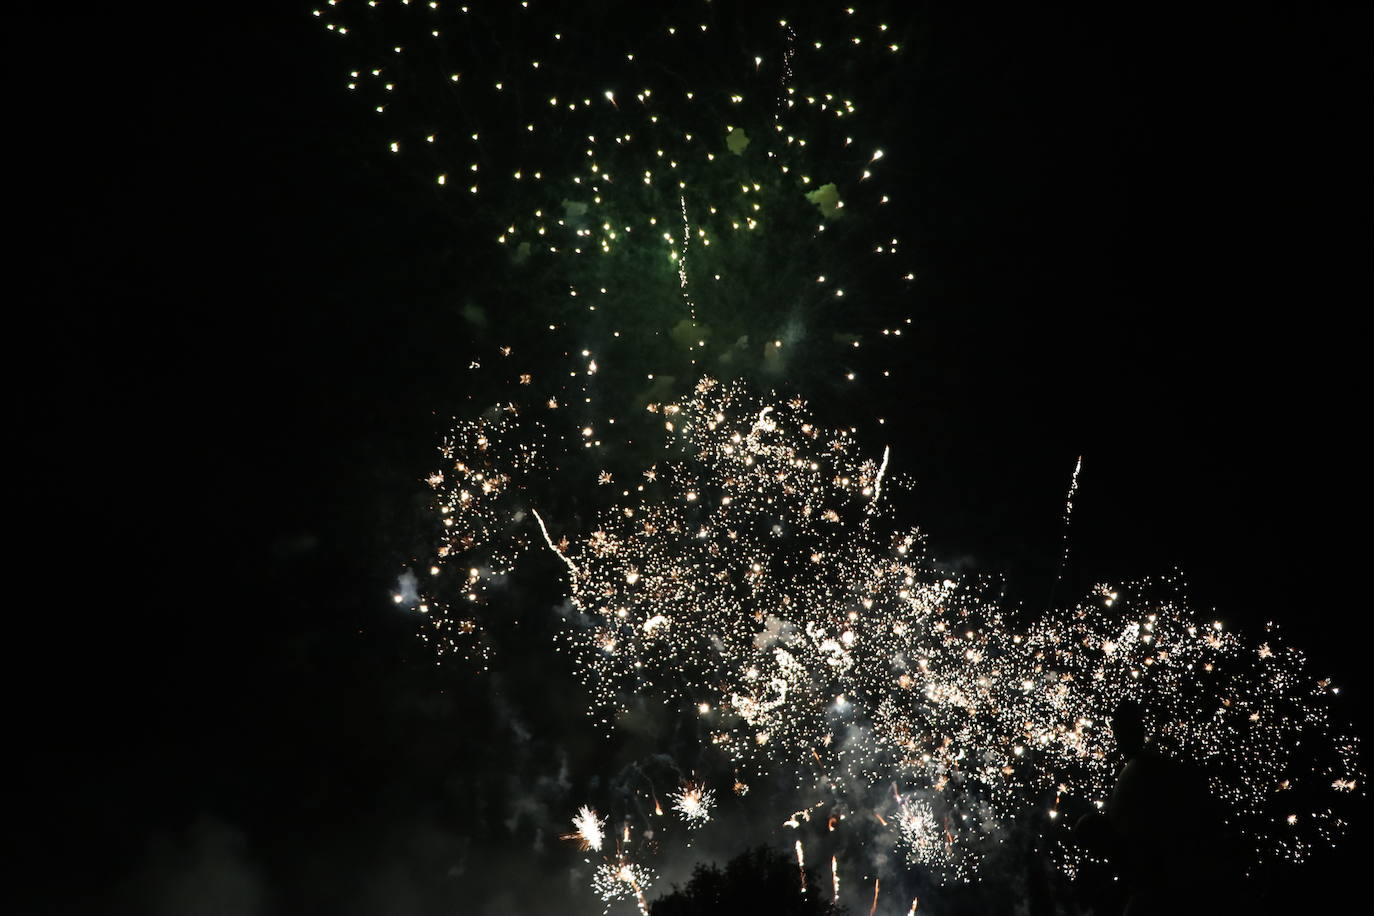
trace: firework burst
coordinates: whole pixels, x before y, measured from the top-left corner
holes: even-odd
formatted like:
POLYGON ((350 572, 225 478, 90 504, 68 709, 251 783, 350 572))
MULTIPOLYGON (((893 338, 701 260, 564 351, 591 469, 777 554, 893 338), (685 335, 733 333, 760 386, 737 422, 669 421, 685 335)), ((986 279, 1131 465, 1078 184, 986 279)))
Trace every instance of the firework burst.
POLYGON ((572 820, 576 831, 564 838, 579 842, 580 848, 593 851, 600 851, 605 839, 605 820, 598 817, 594 809, 588 806, 582 806, 572 820))
POLYGON ((697 783, 688 783, 672 796, 672 807, 681 814, 684 821, 691 827, 699 827, 709 822, 714 801, 714 794, 712 790, 703 787, 697 783))

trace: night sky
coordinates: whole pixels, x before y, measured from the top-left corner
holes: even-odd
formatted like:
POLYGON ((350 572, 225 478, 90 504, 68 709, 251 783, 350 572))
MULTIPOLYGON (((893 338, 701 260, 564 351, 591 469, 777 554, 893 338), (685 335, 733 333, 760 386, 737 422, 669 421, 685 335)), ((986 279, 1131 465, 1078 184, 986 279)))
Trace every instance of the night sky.
MULTIPOLYGON (((364 107, 347 94, 341 44, 297 3, 167 14, 119 9, 37 12, 11 31, 12 153, 11 329, 16 577, 8 655, 12 773, 6 911, 21 913, 598 913, 580 854, 556 837, 622 749, 586 729, 572 676, 533 651, 483 674, 435 660, 390 594, 430 523, 424 479, 450 416, 465 411, 473 340, 460 306, 480 280, 490 241, 456 231, 430 188, 419 188, 378 146, 364 107)), ((916 258, 914 384, 895 446, 915 484, 911 508, 943 563, 1005 578, 1008 595, 1030 607, 1074 600, 1096 582, 1185 573, 1190 603, 1246 629, 1274 619, 1345 692, 1344 714, 1361 724, 1368 695, 1366 341, 1368 181, 1356 15, 1340 12, 951 10, 907 10, 910 82, 900 116, 907 246, 916 258), (1076 457, 1083 456, 1064 579, 1056 587, 1065 493, 1076 457)), ((1366 818, 1340 848, 1272 879, 1273 906, 1320 912, 1361 883, 1353 850, 1369 835, 1366 818)), ((531 585, 530 638, 545 644, 557 623, 546 588, 531 585)), ((739 852, 721 839, 701 843, 702 861, 739 852)))

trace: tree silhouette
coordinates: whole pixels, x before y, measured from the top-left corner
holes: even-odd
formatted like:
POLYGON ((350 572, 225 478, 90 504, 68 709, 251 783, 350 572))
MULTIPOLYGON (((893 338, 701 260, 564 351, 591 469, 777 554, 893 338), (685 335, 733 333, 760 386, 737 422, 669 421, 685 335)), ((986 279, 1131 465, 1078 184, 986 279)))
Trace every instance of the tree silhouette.
POLYGON ((830 902, 830 895, 820 891, 813 872, 805 871, 806 888, 803 892, 797 863, 779 852, 765 847, 759 847, 747 851, 729 861, 722 869, 713 864, 699 864, 686 887, 677 888, 651 904, 651 916, 722 916, 767 913, 777 916, 842 916, 847 910, 830 902))

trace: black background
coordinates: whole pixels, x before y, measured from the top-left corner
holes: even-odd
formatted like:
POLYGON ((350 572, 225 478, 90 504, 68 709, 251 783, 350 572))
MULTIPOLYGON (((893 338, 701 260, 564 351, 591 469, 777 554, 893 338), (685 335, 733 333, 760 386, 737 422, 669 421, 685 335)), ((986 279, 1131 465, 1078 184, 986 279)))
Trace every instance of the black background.
MULTIPOLYGON (((388 594, 425 506, 419 486, 445 415, 462 395, 463 326, 439 258, 456 244, 356 137, 362 114, 346 95, 334 45, 305 9, 290 4, 187 12, 55 9, 19 19, 10 33, 11 262, 12 526, 8 730, 18 807, 8 831, 22 912, 102 912, 169 895, 178 855, 208 818, 227 829, 278 911, 353 911, 337 877, 377 859, 376 846, 466 766, 450 710, 416 713, 414 703, 456 683, 432 664, 388 594)), ((1367 696, 1366 483, 1367 164, 1354 13, 1191 10, 1140 6, 1112 11, 925 9, 907 145, 916 152, 910 238, 921 276, 913 394, 900 445, 917 488, 919 519, 940 555, 1006 573, 1012 593, 1031 605, 1048 601, 1059 557, 1063 499, 1076 456, 1084 455, 1062 602, 1094 582, 1185 571, 1192 604, 1246 627, 1273 618, 1349 691, 1351 716, 1367 696)), ((1293 876, 1293 901, 1315 907, 1356 883, 1349 848, 1293 876)))

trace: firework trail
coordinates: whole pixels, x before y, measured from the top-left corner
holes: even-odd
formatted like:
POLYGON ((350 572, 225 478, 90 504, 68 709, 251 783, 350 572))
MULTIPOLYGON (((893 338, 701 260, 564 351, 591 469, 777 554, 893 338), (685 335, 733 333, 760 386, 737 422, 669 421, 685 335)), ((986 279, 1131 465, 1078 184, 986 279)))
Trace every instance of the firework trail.
POLYGON ((882 460, 874 480, 872 491, 872 501, 870 511, 876 508, 879 504, 882 492, 882 483, 887 470, 890 456, 890 447, 885 446, 883 452, 882 460))
POLYGON ((552 540, 549 535, 547 527, 543 519, 536 510, 531 509, 531 513, 537 521, 540 530, 545 542, 549 548, 568 568, 574 578, 579 574, 576 566, 567 556, 552 540))
POLYGON ((1061 579, 1069 556, 1069 529, 1073 507, 1073 500, 1078 488, 1079 475, 1082 468, 1082 456, 1080 455, 1076 461, 1066 498, 1063 519, 1063 550, 1056 579, 1061 579))

